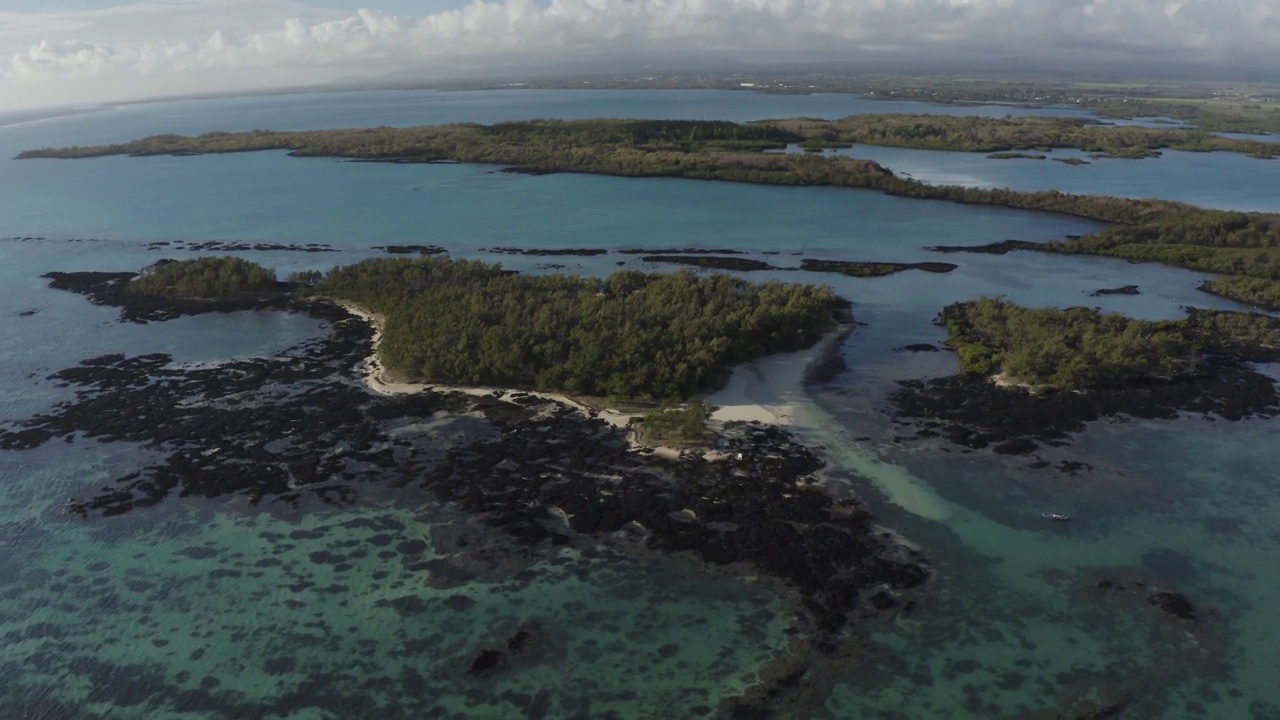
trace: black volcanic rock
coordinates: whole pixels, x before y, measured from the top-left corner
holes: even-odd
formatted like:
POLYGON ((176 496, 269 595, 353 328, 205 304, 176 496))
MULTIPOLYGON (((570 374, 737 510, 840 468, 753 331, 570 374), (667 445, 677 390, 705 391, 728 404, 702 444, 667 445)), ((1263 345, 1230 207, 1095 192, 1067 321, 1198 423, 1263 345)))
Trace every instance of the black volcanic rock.
POLYGON ((381 249, 390 254, 413 254, 425 256, 430 255, 444 254, 448 251, 441 246, 433 245, 389 245, 385 246, 374 246, 374 249, 381 249))
POLYGON ((1121 287, 1111 288, 1105 288, 1096 290, 1090 293, 1090 297, 1098 297, 1114 295, 1136 295, 1140 294, 1139 286, 1133 285, 1126 285, 1121 287))
POLYGON ((1147 596, 1147 603, 1151 606, 1162 612, 1183 620, 1194 620, 1196 616, 1194 606, 1181 594, 1168 591, 1157 591, 1147 596))
POLYGON ((1039 244, 1027 241, 1005 240, 984 245, 972 246, 949 246, 943 245, 926 247, 927 251, 942 253, 970 253, 1002 255, 1012 251, 1037 248, 1039 244))
POLYGON ((634 255, 734 255, 745 254, 744 251, 722 248, 662 248, 642 249, 632 248, 616 251, 621 254, 634 255))
POLYGON ((836 273, 856 277, 879 277, 909 270, 919 270, 932 273, 948 273, 959 267, 953 263, 931 262, 908 263, 888 262, 861 262, 814 259, 802 259, 800 270, 816 272, 836 273))
POLYGON ((1092 421, 1107 417, 1128 416, 1146 419, 1175 419, 1184 411, 1234 420, 1250 417, 1273 417, 1280 414, 1280 396, 1273 381, 1246 364, 1230 358, 1215 358, 1197 375, 1165 379, 1143 379, 1079 392, 1047 391, 1032 393, 1019 388, 1001 388, 984 377, 960 375, 926 381, 902 381, 890 397, 899 419, 908 423, 925 422, 935 425, 953 443, 976 450, 1000 444, 1000 452, 1022 455, 1033 451, 1039 443, 1062 444, 1092 421))
POLYGON ((745 272, 750 271, 777 269, 768 263, 758 260, 736 257, 725 257, 709 255, 646 255, 641 258, 642 262, 679 264, 707 268, 745 272))
POLYGON ((505 247, 488 248, 488 252, 504 254, 514 254, 534 256, 595 256, 607 254, 609 250, 594 248, 527 248, 505 247))

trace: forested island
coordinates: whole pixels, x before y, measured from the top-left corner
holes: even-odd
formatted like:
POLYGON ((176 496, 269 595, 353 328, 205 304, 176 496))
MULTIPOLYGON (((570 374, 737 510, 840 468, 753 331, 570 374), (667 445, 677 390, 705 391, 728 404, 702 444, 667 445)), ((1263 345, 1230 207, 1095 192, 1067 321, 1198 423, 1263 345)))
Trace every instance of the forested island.
MULTIPOLYGON (((1280 415, 1280 398, 1274 380, 1251 367, 1251 363, 1280 361, 1280 320, 1265 315, 1192 309, 1182 321, 1144 321, 1087 308, 1025 308, 996 297, 948 305, 939 318, 949 331, 949 345, 959 353, 961 370, 957 375, 924 381, 903 381, 891 397, 898 414, 897 424, 911 427, 919 434, 899 437, 903 440, 942 437, 972 450, 990 447, 1000 454, 1023 455, 1069 444, 1069 436, 1099 418, 1132 417, 1170 420, 1188 412, 1229 420, 1280 415)), ((1058 469, 1073 475, 1084 468, 1076 461, 1063 461, 1058 469)), ((1026 468, 1039 469, 1051 464, 1040 458, 1026 468)))
POLYGON ((285 150, 296 156, 327 156, 386 162, 419 163, 454 161, 503 164, 527 173, 574 172, 629 177, 671 177, 797 186, 829 186, 877 190, 896 196, 1064 213, 1114 224, 1098 233, 1046 245, 1019 244, 1019 248, 1068 253, 1109 255, 1133 260, 1156 261, 1226 275, 1204 287, 1211 292, 1260 306, 1280 307, 1280 215, 1209 210, 1169 201, 933 185, 897 175, 875 162, 850 158, 764 152, 797 143, 837 143, 856 138, 939 147, 954 144, 972 148, 1049 142, 1080 146, 1112 136, 1108 152, 1144 154, 1170 143, 1228 143, 1237 150, 1280 152, 1280 144, 1244 143, 1177 128, 1107 128, 1072 119, 1025 118, 993 121, 980 118, 940 118, 936 116, 865 116, 838 121, 795 120, 742 124, 729 122, 613 120, 566 121, 546 120, 485 125, 471 124, 333 131, 214 133, 193 137, 162 135, 117 145, 26 151, 22 158, 84 158, 118 154, 145 155, 285 150))
POLYGON ((950 343, 959 354, 962 372, 986 377, 999 373, 1004 383, 1072 390, 1093 389, 1147 379, 1165 379, 1202 373, 1210 356, 1264 360, 1280 356, 1280 321, 1261 315, 1195 309, 1184 321, 1144 321, 1085 307, 1029 309, 1000 299, 985 298, 947 306, 940 317, 950 334, 950 343))
POLYGON ((385 369, 403 379, 569 392, 592 396, 657 400, 687 399, 720 379, 732 365, 765 355, 809 347, 842 322, 850 321, 849 303, 825 287, 780 282, 752 283, 725 275, 698 276, 690 271, 654 274, 623 270, 601 280, 576 276, 511 274, 495 264, 442 258, 374 259, 300 279, 309 294, 352 302, 385 318, 380 354, 385 369))

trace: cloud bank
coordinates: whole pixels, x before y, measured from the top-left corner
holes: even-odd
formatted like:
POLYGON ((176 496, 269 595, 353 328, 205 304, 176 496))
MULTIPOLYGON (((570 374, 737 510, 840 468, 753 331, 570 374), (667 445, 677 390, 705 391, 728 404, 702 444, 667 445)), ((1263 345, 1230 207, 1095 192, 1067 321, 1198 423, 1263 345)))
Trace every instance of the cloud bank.
POLYGON ((533 71, 540 62, 586 58, 716 52, 762 63, 774 59, 832 61, 884 54, 921 57, 1031 53, 1044 57, 1167 60, 1280 67, 1280 4, 1272 0, 548 0, 475 0, 459 8, 419 17, 397 16, 370 8, 338 13, 291 0, 173 0, 141 3, 92 12, 33 14, 0 13, 0 108, 313 82, 344 76, 370 75, 410 66, 441 74, 489 61, 522 63, 533 71))

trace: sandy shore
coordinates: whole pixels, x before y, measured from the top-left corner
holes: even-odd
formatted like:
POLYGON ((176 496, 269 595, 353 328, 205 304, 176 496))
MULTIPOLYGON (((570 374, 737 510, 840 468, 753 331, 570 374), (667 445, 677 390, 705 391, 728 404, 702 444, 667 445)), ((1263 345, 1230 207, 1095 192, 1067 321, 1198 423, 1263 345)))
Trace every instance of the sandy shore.
POLYGON ((830 333, 810 349, 789 353, 772 355, 749 362, 735 368, 728 384, 722 389, 704 396, 704 401, 719 407, 711 419, 721 422, 741 421, 780 425, 791 425, 796 423, 796 414, 805 399, 804 380, 806 371, 829 347, 841 337, 840 333, 830 333))

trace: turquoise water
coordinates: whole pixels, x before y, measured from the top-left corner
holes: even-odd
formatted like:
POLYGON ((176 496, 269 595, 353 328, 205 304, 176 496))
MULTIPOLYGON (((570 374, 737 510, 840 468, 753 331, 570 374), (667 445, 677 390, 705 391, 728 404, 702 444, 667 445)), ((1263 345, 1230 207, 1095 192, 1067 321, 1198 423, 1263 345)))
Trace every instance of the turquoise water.
MULTIPOLYGON (((941 258, 961 265, 950 275, 909 274, 866 280, 780 270, 754 276, 828 283, 853 301, 863 326, 845 345, 852 369, 809 400, 800 430, 829 451, 837 478, 863 495, 885 522, 936 560, 936 598, 911 617, 873 631, 887 655, 877 667, 850 671, 827 705, 833 717, 1011 717, 1072 706, 1119 689, 1133 696, 1129 717, 1276 717, 1279 629, 1269 610, 1280 597, 1280 572, 1273 561, 1280 504, 1272 470, 1280 459, 1270 422, 1101 423, 1077 439, 1074 453, 1096 467, 1081 478, 1027 471, 1025 462, 894 444, 882 401, 893 380, 954 372, 950 355, 893 353, 902 344, 942 340, 931 319, 945 303, 991 293, 1034 305, 1094 305, 1143 317, 1177 317, 1183 306, 1235 307, 1194 290, 1202 275, 1169 268, 1030 254, 937 256, 926 245, 1050 239, 1095 228, 1086 220, 895 198, 868 192, 571 176, 510 176, 482 167, 357 164, 263 155, 0 163, 0 237, 47 237, 0 241, 0 419, 28 417, 67 396, 41 378, 82 358, 109 352, 170 352, 188 364, 276 352, 324 330, 314 321, 275 314, 208 315, 151 326, 119 325, 112 311, 46 288, 38 275, 52 269, 133 269, 178 251, 149 250, 151 240, 260 240, 332 243, 336 253, 245 253, 286 273, 376 256, 372 246, 393 242, 431 243, 529 271, 548 262, 599 274, 632 257, 538 258, 489 255, 485 247, 736 247, 785 268, 805 257, 909 261, 941 258), (1092 578, 1107 573, 1140 575, 1175 587, 1215 614, 1190 632, 1092 588, 1092 578), (1090 290, 1140 284, 1140 296, 1088 297, 1090 290), (1076 523, 1045 526, 1039 511, 1071 511, 1076 523)), ((440 517, 419 497, 391 490, 352 510, 268 514, 233 499, 195 502, 175 498, 153 509, 86 523, 62 512, 63 502, 147 462, 148 453, 130 445, 78 441, 27 452, 0 452, 0 709, 76 717, 424 717, 436 711, 466 717, 608 717, 700 716, 743 687, 786 645, 788 617, 749 583, 702 577, 615 556, 563 554, 510 578, 439 589, 396 548, 423 538, 440 517), (552 639, 545 660, 490 682, 470 682, 460 673, 472 653, 533 621, 552 639), (313 561, 313 552, 348 556, 338 564, 313 561)), ((152 104, 0 127, 0 157, 34 146, 124 139, 154 132, 620 115, 741 119, 907 110, 842 96, 779 97, 743 93, 522 91, 505 93, 373 93, 152 104)), ((1280 165, 1235 156, 1170 153, 1160 160, 1099 162, 1079 168, 1034 161, 990 161, 968 155, 854 148, 924 180, 932 172, 1020 188, 1077 178, 1083 191, 1141 193, 1227 207, 1232 195, 1259 209, 1280 210, 1280 165)), ((1008 112, 947 106, 938 112, 1008 112)))

